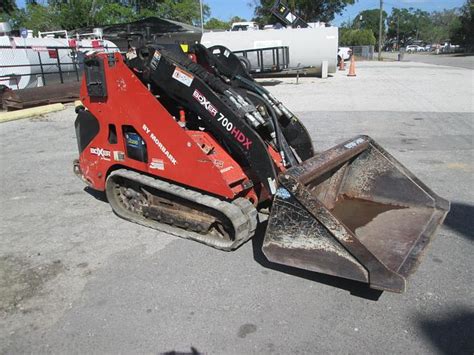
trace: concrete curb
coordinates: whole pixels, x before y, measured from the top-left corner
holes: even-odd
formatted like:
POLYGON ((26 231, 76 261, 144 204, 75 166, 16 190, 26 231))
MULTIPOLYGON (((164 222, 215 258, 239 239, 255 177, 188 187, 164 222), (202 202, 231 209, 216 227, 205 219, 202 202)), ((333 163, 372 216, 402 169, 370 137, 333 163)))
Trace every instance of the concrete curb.
POLYGON ((0 123, 21 119, 48 113, 58 111, 65 109, 65 106, 61 103, 52 104, 36 107, 25 109, 15 111, 0 113, 0 123))

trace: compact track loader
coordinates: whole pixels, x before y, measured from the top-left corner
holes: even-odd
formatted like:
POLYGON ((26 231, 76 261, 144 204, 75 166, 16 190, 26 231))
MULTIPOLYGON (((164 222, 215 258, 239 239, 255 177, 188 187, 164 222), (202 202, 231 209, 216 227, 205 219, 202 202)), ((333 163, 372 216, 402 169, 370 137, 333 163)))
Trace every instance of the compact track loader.
POLYGON ((258 223, 268 219, 263 245, 263 253, 273 262, 368 283, 372 288, 397 292, 404 291, 407 276, 414 271, 422 253, 449 210, 449 203, 435 194, 368 136, 358 136, 322 153, 315 154, 310 136, 299 120, 276 98, 247 74, 237 57, 226 48, 218 46, 209 49, 195 44, 186 54, 178 47, 154 46, 142 47, 133 59, 124 59, 121 54, 95 54, 87 58, 81 92, 82 106, 78 106, 75 126, 80 157, 74 163, 75 173, 91 188, 105 192, 112 209, 118 216, 133 222, 197 241, 222 250, 233 250, 253 236, 258 223))

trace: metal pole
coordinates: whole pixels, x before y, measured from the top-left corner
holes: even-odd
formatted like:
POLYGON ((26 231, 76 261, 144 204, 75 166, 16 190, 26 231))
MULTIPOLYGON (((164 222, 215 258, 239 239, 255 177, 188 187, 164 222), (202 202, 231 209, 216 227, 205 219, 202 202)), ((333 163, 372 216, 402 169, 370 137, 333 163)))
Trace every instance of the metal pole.
POLYGON ((42 52, 38 51, 38 55, 40 67, 42 79, 43 81, 43 86, 46 86, 45 76, 44 73, 42 61, 40 53, 42 52))
POLYGON ((379 24, 379 30, 378 49, 378 60, 381 61, 381 57, 382 41, 382 34, 383 12, 383 0, 380 0, 380 5, 379 24))
POLYGON ((200 4, 200 16, 201 22, 200 20, 201 24, 201 31, 202 33, 204 32, 203 15, 203 5, 202 0, 199 0, 200 4))
POLYGON ((73 58, 73 62, 76 75, 77 81, 80 81, 79 77, 78 66, 78 52, 76 51, 74 52, 75 54, 73 58))
POLYGON ((58 66, 59 72, 61 84, 63 84, 64 83, 62 70, 61 68, 61 64, 59 56, 58 48, 55 49, 56 53, 57 64, 58 66))
POLYGON ((401 49, 400 48, 399 35, 399 14, 397 17, 397 50, 401 49))

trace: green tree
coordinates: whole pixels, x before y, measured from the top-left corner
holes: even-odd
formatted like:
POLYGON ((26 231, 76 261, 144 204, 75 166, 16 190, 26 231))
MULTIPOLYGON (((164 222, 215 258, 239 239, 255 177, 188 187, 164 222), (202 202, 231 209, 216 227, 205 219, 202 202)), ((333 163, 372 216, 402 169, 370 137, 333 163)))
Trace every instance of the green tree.
POLYGON ((387 19, 388 25, 388 30, 387 34, 388 38, 397 38, 397 32, 399 40, 402 45, 409 43, 414 40, 424 40, 426 41, 429 35, 432 24, 429 13, 420 9, 406 8, 401 9, 393 8, 391 14, 387 19))
POLYGON ((427 42, 431 33, 433 25, 429 13, 421 10, 417 8, 414 12, 415 39, 420 40, 427 42))
MULTIPOLYGON (((198 1, 194 0, 165 0, 156 6, 156 16, 185 23, 197 25, 200 24, 200 5, 198 1)), ((203 4, 203 16, 205 20, 210 14, 210 8, 207 4, 203 4)))
POLYGON ((4 14, 9 15, 13 14, 17 9, 17 8, 16 4, 14 0, 2 0, 0 4, 0 13, 3 17, 4 14))
POLYGON ((452 43, 456 44, 460 44, 465 46, 467 51, 471 52, 474 48, 474 5, 471 1, 467 0, 460 10, 460 18, 459 16, 460 23, 457 28, 452 28, 451 39, 452 43))
POLYGON ((255 6, 254 13, 254 17, 252 20, 256 22, 261 26, 268 24, 273 24, 277 22, 276 18, 271 14, 271 9, 274 3, 274 0, 254 0, 253 5, 255 6))
POLYGON ((207 21, 204 26, 205 29, 214 30, 227 30, 231 28, 232 23, 239 22, 246 22, 247 20, 238 16, 234 16, 228 21, 224 21, 216 18, 212 18, 207 21))
POLYGON ((341 46, 350 46, 371 45, 375 45, 376 39, 372 31, 368 29, 349 29, 341 28, 339 34, 339 42, 341 46))
MULTIPOLYGON (((293 13, 297 15, 307 22, 319 21, 328 22, 332 21, 336 14, 340 14, 347 5, 354 4, 356 0, 316 0, 318 1, 310 0, 290 0, 288 4, 293 13)), ((274 0, 255 0, 255 16, 254 21, 257 21, 261 26, 269 23, 275 23, 275 20, 271 14, 271 9, 274 3, 274 0)))
POLYGON ((3 0, 0 4, 0 21, 2 22, 11 21, 13 17, 17 16, 18 10, 14 0, 3 0))
POLYGON ((449 10, 444 10, 440 12, 435 12, 431 13, 430 17, 431 21, 431 27, 425 37, 428 43, 440 43, 452 37, 455 32, 460 28, 461 22, 458 11, 457 9, 451 9, 449 10))
POLYGON ((124 6, 120 4, 116 3, 106 3, 100 9, 99 8, 95 14, 94 22, 98 24, 103 25, 122 23, 133 21, 137 16, 136 12, 132 7, 128 6, 124 6))
POLYGON ((135 8, 134 9, 136 13, 145 12, 156 7, 158 3, 162 3, 164 1, 162 0, 121 0, 123 1, 117 0, 122 4, 127 5, 133 8, 135 8))
MULTIPOLYGON (((352 24, 352 29, 364 29, 372 31, 373 35, 378 43, 379 27, 379 19, 380 13, 379 9, 372 9, 370 10, 365 10, 359 13, 355 18, 352 24)), ((384 34, 386 30, 385 22, 388 16, 384 10, 382 13, 383 22, 382 23, 382 34, 384 34)))
POLYGON ((234 16, 228 21, 231 26, 232 23, 239 22, 244 22, 248 21, 244 18, 242 18, 238 16, 234 16))
MULTIPOLYGON (((200 23, 200 11, 199 2, 192 0, 163 0, 159 1, 143 0, 49 0, 46 5, 34 4, 28 4, 25 9, 16 9, 8 15, 2 14, 2 20, 9 21, 14 28, 26 27, 38 31, 58 29, 64 29, 69 30, 83 27, 98 26, 116 23, 123 23, 150 16, 154 16, 196 25, 200 23)), ((203 9, 204 17, 208 17, 210 13, 209 5, 204 5, 203 9)))
POLYGON ((49 6, 55 17, 55 21, 64 29, 73 29, 83 27, 107 25, 109 24, 129 22, 141 18, 149 16, 157 16, 158 12, 158 8, 162 2, 150 2, 150 6, 144 1, 126 1, 96 0, 49 0, 49 6))
POLYGON ((24 9, 17 9, 11 14, 7 20, 9 21, 13 29, 19 29, 23 27, 34 30, 35 32, 40 31, 52 30, 53 29, 58 28, 53 15, 49 7, 34 3, 28 3, 24 9))
POLYGON ((97 25, 97 14, 104 5, 105 1, 103 0, 99 1, 95 0, 69 0, 66 2, 59 0, 53 1, 49 0, 49 7, 54 17, 55 22, 63 29, 69 30, 77 28, 97 25))
POLYGON ((213 30, 226 30, 230 28, 230 26, 229 22, 223 21, 219 19, 215 18, 211 18, 204 24, 204 28, 206 29, 213 30))

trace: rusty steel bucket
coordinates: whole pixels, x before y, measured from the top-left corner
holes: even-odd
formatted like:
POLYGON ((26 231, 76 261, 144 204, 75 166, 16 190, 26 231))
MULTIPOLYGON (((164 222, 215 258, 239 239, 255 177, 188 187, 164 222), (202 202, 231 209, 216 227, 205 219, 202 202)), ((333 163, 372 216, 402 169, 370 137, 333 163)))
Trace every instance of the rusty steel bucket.
POLYGON ((449 211, 449 202, 439 197, 368 136, 359 136, 309 159, 279 176, 279 187, 276 193, 263 244, 263 252, 270 261, 290 266, 368 283, 371 288, 396 292, 404 292, 407 277, 415 271, 424 250, 449 211))

